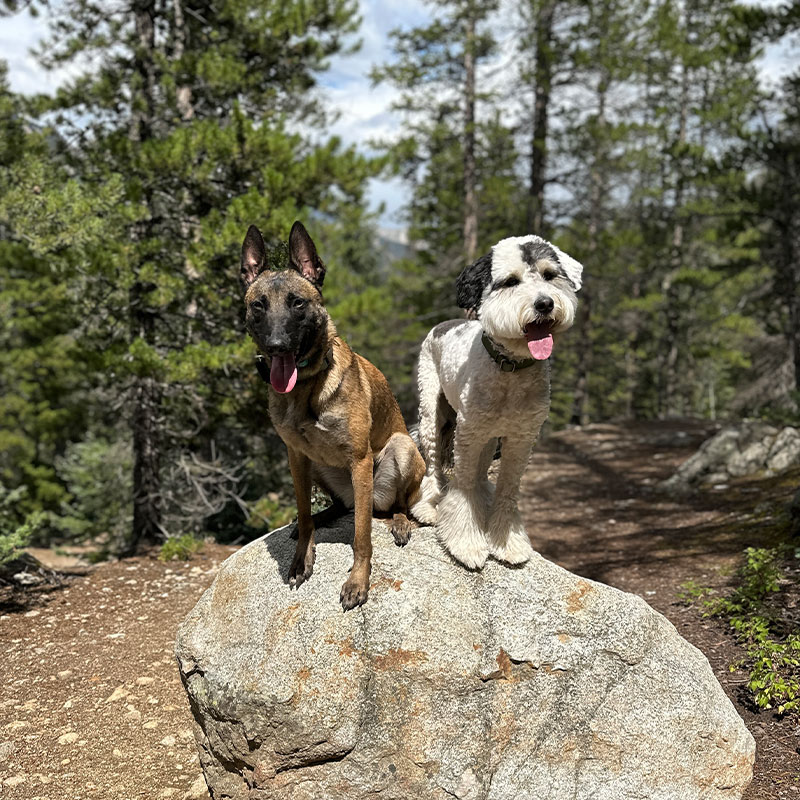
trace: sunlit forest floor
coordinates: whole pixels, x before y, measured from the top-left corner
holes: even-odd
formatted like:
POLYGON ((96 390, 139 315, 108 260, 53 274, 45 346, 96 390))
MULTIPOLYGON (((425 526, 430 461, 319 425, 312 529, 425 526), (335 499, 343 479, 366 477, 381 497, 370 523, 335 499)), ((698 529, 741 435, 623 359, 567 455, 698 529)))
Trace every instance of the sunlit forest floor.
MULTIPOLYGON (((191 717, 172 655, 175 630, 233 548, 209 545, 189 562, 163 563, 150 556, 101 565, 67 579, 61 588, 0 595, 0 674, 4 676, 0 705, 0 785, 8 797, 34 800, 207 797, 198 782, 200 771, 191 731, 191 717)), ((727 489, 703 492, 691 498, 671 498, 657 492, 654 486, 695 450, 711 428, 695 422, 600 425, 552 434, 536 448, 523 484, 522 508, 535 547, 547 557, 577 573, 641 595, 675 624, 680 633, 704 652, 727 693, 757 740, 755 779, 745 795, 746 800, 800 798, 800 727, 795 719, 778 720, 771 711, 756 711, 746 696, 743 673, 728 670, 743 655, 728 626, 678 602, 681 585, 688 580, 719 588, 728 583, 745 547, 772 545, 769 508, 789 502, 796 480, 744 480, 727 489)))

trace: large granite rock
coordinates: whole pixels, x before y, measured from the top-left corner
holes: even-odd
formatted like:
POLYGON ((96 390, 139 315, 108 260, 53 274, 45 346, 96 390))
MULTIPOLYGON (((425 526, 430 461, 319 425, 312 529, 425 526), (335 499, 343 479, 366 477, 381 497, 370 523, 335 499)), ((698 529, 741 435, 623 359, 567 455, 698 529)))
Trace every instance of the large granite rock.
POLYGON ((382 523, 375 522, 372 586, 367 605, 343 615, 338 594, 351 560, 352 517, 337 530, 319 531, 314 576, 295 592, 285 582, 294 547, 285 528, 248 545, 226 561, 216 579, 181 626, 176 647, 182 678, 189 696, 203 769, 214 800, 327 800, 460 798, 464 800, 589 800, 739 798, 751 778, 754 742, 715 678, 704 655, 680 637, 673 626, 640 598, 571 574, 539 557, 516 570, 491 561, 480 574, 464 570, 443 552, 430 529, 419 529, 405 549, 397 548, 382 523))
POLYGON ((703 443, 696 453, 684 462, 672 476, 661 484, 663 489, 682 491, 707 483, 723 483, 735 478, 757 473, 772 475, 800 463, 800 429, 792 427, 779 429, 758 420, 747 420, 735 425, 727 426, 703 443))

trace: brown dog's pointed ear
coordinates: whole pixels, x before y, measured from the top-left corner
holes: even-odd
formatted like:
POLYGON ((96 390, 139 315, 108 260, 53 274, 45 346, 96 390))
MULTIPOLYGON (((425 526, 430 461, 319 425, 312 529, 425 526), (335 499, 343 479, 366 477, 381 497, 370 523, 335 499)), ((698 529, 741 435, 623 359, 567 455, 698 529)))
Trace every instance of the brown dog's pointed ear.
POLYGON ((318 257, 314 243, 303 225, 300 221, 295 221, 290 232, 289 243, 289 251, 291 264, 298 272, 313 283, 318 288, 322 286, 326 272, 326 268, 322 260, 318 257))
POLYGON ((262 236, 259 230, 255 225, 251 225, 248 230, 242 246, 240 274, 240 281, 245 292, 256 278, 266 267, 266 247, 262 236))

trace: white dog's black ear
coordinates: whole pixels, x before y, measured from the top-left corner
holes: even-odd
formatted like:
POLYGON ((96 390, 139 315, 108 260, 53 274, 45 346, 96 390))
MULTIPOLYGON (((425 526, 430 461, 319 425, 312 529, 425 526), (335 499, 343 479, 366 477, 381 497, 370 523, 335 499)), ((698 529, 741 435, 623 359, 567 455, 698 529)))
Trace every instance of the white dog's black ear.
POLYGON ((240 269, 240 280, 243 290, 246 291, 256 278, 265 268, 267 263, 266 248, 261 232, 255 225, 251 225, 248 230, 242 246, 240 269))
POLYGON ((483 256, 462 271, 456 281, 457 297, 457 303, 460 308, 470 310, 477 309, 480 305, 485 288, 491 282, 492 262, 492 253, 483 256))
POLYGON ((314 243, 301 221, 295 221, 290 232, 289 245, 290 260, 293 268, 319 288, 323 283, 327 268, 317 254, 316 248, 314 243))
POLYGON ((582 283, 582 273, 583 269, 582 265, 570 256, 564 253, 556 246, 551 244, 558 258, 560 264, 576 291, 580 290, 582 283))

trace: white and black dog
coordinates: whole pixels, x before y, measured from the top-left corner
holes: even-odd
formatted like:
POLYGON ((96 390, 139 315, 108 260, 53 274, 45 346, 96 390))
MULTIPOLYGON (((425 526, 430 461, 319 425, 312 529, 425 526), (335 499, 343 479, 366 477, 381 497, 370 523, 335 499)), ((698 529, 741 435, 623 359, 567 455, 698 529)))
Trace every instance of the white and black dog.
POLYGON ((440 541, 453 556, 469 568, 481 568, 489 555, 515 565, 528 560, 533 552, 517 507, 520 479, 550 405, 550 366, 553 338, 573 325, 583 266, 550 243, 534 235, 507 238, 494 245, 492 252, 465 269, 457 280, 457 304, 478 318, 471 320, 451 320, 435 326, 422 343, 418 374, 420 397, 419 435, 427 470, 422 485, 422 498, 411 511, 418 520, 435 525, 440 541), (486 477, 500 438, 502 455, 496 487, 486 477), (453 476, 447 488, 444 467, 454 424, 453 476))

